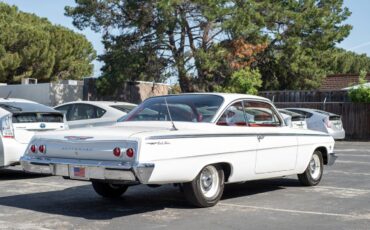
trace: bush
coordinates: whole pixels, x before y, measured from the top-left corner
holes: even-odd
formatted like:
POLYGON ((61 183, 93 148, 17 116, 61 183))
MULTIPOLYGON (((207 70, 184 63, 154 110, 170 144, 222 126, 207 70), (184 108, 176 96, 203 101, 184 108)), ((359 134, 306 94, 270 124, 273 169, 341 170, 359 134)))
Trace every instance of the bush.
POLYGON ((359 86, 355 88, 356 87, 354 87, 349 90, 349 95, 351 99, 351 101, 356 102, 365 102, 370 103, 370 87, 366 87, 365 84, 367 83, 366 80, 366 76, 367 72, 363 70, 361 72, 360 70, 359 82, 359 86))

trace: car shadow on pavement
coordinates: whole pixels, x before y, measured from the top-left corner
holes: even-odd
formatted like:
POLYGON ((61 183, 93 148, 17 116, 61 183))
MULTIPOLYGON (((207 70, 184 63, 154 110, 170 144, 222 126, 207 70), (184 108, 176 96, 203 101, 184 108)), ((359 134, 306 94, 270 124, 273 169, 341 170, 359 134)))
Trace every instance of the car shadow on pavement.
POLYGON ((0 168, 0 181, 11 180, 31 179, 33 178, 46 177, 47 177, 51 175, 41 174, 31 173, 27 173, 19 169, 14 167, 9 167, 11 168, 0 168))
MULTIPOLYGON (((50 214, 54 214, 72 217, 76 217, 94 220, 106 220, 143 213, 162 210, 167 208, 186 209, 193 209, 194 207, 190 206, 185 199, 183 194, 178 188, 171 185, 166 185, 156 188, 152 188, 142 185, 130 187, 126 193, 121 197, 116 199, 108 199, 102 198, 95 193, 90 185, 83 185, 60 190, 16 195, 0 197, 0 206, 5 206, 12 207, 50 214)), ((296 186, 298 185, 289 179, 278 180, 274 180, 255 182, 249 182, 242 184, 238 184, 226 185, 223 200, 245 196, 249 196, 281 189, 291 186, 296 186)))

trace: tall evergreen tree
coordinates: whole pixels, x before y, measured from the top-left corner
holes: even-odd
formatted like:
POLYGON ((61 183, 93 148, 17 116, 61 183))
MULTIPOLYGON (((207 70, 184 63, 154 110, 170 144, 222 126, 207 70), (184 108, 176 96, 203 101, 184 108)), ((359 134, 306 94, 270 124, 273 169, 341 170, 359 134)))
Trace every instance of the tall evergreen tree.
POLYGON ((61 26, 54 26, 47 20, 28 13, 21 12, 15 7, 0 2, 0 82, 13 83, 20 82, 22 78, 35 78, 42 82, 60 79, 79 79, 92 74, 93 67, 92 62, 95 58, 96 54, 90 42, 83 36, 61 26))

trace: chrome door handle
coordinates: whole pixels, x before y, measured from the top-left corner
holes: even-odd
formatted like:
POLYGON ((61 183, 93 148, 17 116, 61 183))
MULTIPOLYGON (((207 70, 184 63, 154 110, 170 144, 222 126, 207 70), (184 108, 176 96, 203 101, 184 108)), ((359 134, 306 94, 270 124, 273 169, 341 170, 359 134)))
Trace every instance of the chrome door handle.
POLYGON ((262 141, 260 140, 264 139, 264 135, 257 135, 257 136, 258 141, 262 141))

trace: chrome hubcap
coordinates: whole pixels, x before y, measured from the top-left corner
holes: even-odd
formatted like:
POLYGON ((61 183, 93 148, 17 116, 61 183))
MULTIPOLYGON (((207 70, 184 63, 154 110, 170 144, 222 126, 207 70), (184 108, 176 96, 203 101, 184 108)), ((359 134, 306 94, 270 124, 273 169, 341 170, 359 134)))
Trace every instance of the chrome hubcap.
POLYGON ((319 157, 315 154, 314 154, 311 159, 309 164, 309 168, 312 179, 316 180, 317 179, 321 176, 321 166, 319 157))
POLYGON ((202 171, 200 175, 200 185, 201 191, 204 196, 208 198, 212 198, 216 196, 217 196, 219 188, 220 181, 218 175, 217 169, 213 166, 206 166, 202 171))

